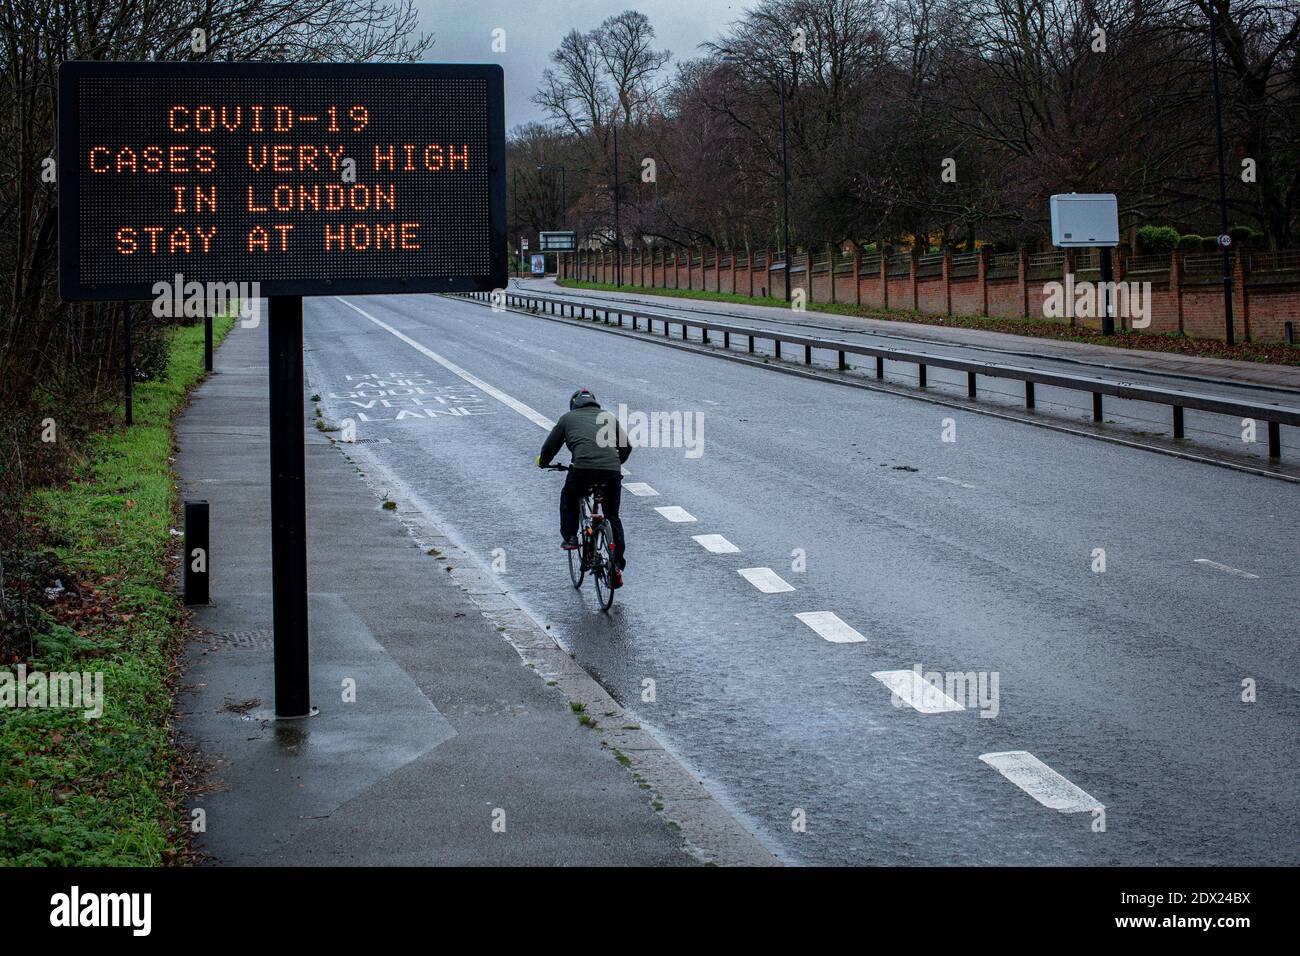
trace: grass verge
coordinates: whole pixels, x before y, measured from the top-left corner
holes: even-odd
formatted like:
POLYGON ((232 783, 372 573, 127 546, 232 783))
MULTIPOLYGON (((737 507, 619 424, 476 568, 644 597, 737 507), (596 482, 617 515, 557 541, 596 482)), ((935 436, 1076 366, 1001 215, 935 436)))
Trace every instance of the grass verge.
MULTIPOLYGON (((904 310, 882 309, 848 304, 813 303, 810 311, 898 322, 991 331, 1038 338, 1072 341, 1103 346, 1286 365, 1300 365, 1300 347, 1283 343, 1238 343, 1230 347, 1221 341, 1194 338, 1174 333, 1149 333, 1122 331, 1109 338, 1087 328, 1075 328, 1055 322, 1025 318, 999 318, 975 316, 947 316, 904 310)), ((568 288, 641 294, 665 297, 788 308, 790 304, 779 298, 763 298, 716 291, 652 288, 557 278, 557 284, 568 288)))
MULTIPOLYGON (((185 845, 184 793, 170 731, 177 655, 182 640, 183 608, 168 582, 172 527, 177 523, 178 501, 169 459, 173 452, 172 419, 202 374, 203 325, 174 329, 166 373, 157 380, 136 385, 133 426, 91 436, 74 476, 63 486, 34 490, 26 501, 27 520, 53 553, 67 589, 48 604, 52 618, 34 639, 27 671, 103 673, 104 712, 98 719, 85 719, 82 709, 0 709, 0 865, 155 866, 184 860, 185 845)), ((234 324, 232 318, 214 319, 214 336, 218 342, 234 324)))

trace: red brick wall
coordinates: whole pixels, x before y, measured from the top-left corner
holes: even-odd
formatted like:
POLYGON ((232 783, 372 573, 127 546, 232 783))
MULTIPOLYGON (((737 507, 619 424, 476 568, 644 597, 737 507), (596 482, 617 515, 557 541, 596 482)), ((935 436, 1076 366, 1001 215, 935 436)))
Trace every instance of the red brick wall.
MULTIPOLYGON (((1028 285, 1028 302, 1029 306, 1028 313, 1031 318, 1046 319, 1044 312, 1044 304, 1046 297, 1043 288, 1046 283, 1053 280, 1045 279, 1043 280, 1031 280, 1028 285)), ((1059 318, 1059 322, 1067 325, 1071 323, 1069 318, 1059 318)))
MULTIPOLYGON (((1152 282, 1151 299, 1151 324, 1146 331, 1163 333, 1179 331, 1179 325, 1176 305, 1167 280, 1160 282, 1152 282)), ((1146 281, 1136 276, 1133 281, 1146 281)))
POLYGON ((862 305, 878 308, 884 307, 884 300, 882 292, 882 285, 879 278, 878 272, 874 272, 870 275, 861 278, 862 292, 862 305))
MULTIPOLYGON (((1178 306, 1181 299, 1183 332, 1192 337, 1223 338, 1222 282, 1205 274, 1181 274, 1176 287, 1163 272, 1120 277, 1135 282, 1152 282, 1150 332, 1175 332, 1179 330, 1178 306)), ((1265 342, 1282 340, 1287 321, 1300 330, 1300 277, 1292 273, 1261 273, 1244 277, 1239 270, 1234 281, 1234 312, 1236 332, 1240 339, 1265 342)), ((632 284, 712 290, 749 294, 752 283, 748 264, 732 269, 729 256, 722 252, 716 261, 689 263, 685 255, 681 257, 676 285, 672 256, 656 261, 652 252, 640 258, 624 258, 624 279, 632 284)), ((993 317, 1018 317, 1024 314, 1019 278, 1001 278, 987 281, 988 312, 993 317)), ((569 258, 567 274, 606 283, 614 280, 614 257, 607 253, 586 252, 569 258)), ((963 277, 950 280, 951 309, 957 315, 980 315, 984 298, 978 278, 963 277)), ((927 276, 917 280, 918 308, 925 313, 944 314, 947 306, 942 276, 927 276)), ((913 308, 911 276, 897 275, 888 278, 888 307, 905 310, 913 308)), ((782 296, 783 275, 760 266, 752 272, 753 295, 782 296)), ((877 308, 884 306, 878 267, 857 278, 862 305, 877 308)), ((809 301, 815 305, 831 302, 831 276, 814 270, 809 301)), ((1028 315, 1043 319, 1043 286, 1051 278, 1038 278, 1028 281, 1028 315)), ((854 275, 846 273, 835 278, 835 302, 852 304, 858 301, 854 275)), ((808 289, 808 272, 792 273, 792 288, 808 289)), ((1097 327, 1100 319, 1076 319, 1076 324, 1097 327)))
POLYGON ((838 274, 835 279, 835 287, 836 301, 841 303, 852 304, 856 304, 855 290, 853 276, 850 274, 838 274))
POLYGON ((990 280, 988 285, 989 295, 989 311, 991 316, 998 317, 1021 317, 1023 313, 1023 304, 1020 285, 1017 278, 990 280))
POLYGON ((1284 323, 1291 322, 1294 334, 1300 334, 1300 280, 1289 282, 1259 282, 1247 285, 1247 295, 1250 338, 1254 341, 1279 341, 1284 339, 1284 323))
MULTIPOLYGON (((1188 283, 1184 276, 1182 292, 1184 319, 1184 331, 1189 336, 1207 338, 1222 338, 1224 333, 1224 319, 1223 298, 1221 281, 1188 283)), ((1243 331, 1239 296, 1234 296, 1234 324, 1239 333, 1243 331)))
POLYGON ((889 302, 890 307, 897 309, 912 309, 911 279, 906 275, 888 276, 889 302))
POLYGON ((809 300, 819 303, 827 303, 830 299, 830 290, 829 275, 826 273, 814 273, 812 277, 812 293, 809 300))
MULTIPOLYGON (((807 274, 804 272, 794 272, 791 276, 791 294, 793 299, 795 289, 802 289, 805 294, 805 301, 808 301, 808 287, 807 274)), ((777 272, 773 274, 773 286, 780 289, 780 295, 784 295, 783 281, 784 283, 783 273, 777 272)))
POLYGON ((918 311, 936 314, 946 314, 943 282, 941 277, 923 277, 918 280, 917 294, 918 304, 918 311))
POLYGON ((982 293, 980 284, 976 278, 963 277, 951 281, 952 311, 954 315, 981 315, 982 303, 982 293))

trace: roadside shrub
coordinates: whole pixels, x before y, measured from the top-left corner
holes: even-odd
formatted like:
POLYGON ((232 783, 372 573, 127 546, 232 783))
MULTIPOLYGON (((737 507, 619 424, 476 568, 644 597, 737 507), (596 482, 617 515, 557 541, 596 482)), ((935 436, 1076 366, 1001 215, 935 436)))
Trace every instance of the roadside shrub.
POLYGON ((159 380, 167 370, 171 347, 171 335, 164 321, 153 319, 150 315, 136 327, 133 339, 133 363, 136 380, 142 382, 159 380))
POLYGON ((1234 246, 1259 246, 1265 238, 1263 233, 1251 226, 1241 224, 1230 227, 1228 231, 1234 242, 1234 246))
POLYGON ((1202 236, 1194 234, 1186 234, 1181 236, 1178 242, 1178 249, 1185 253, 1203 253, 1216 251, 1218 247, 1216 236, 1202 236))
POLYGON ((1177 230, 1168 226, 1143 226, 1137 230, 1137 239, 1142 255, 1153 255, 1166 254, 1178 247, 1180 238, 1177 230))

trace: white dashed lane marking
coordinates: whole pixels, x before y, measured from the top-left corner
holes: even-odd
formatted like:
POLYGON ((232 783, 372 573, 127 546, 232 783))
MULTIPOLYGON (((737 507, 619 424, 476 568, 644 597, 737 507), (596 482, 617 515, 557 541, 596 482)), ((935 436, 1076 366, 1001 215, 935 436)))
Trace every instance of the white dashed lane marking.
POLYGON ((982 754, 979 759, 998 770, 1001 774, 1044 806, 1065 813, 1071 813, 1104 810, 1104 805, 1037 758, 1025 750, 982 754))
POLYGON ((676 523, 693 522, 697 519, 684 509, 679 506, 661 506, 654 509, 669 521, 676 523))
POLYGON ((625 490, 636 496, 657 496, 659 493, 649 485, 643 482, 630 482, 623 485, 625 490))
POLYGON ((1200 558, 1194 560, 1195 563, 1243 578, 1255 580, 1260 579, 1258 575, 1213 561, 1208 559, 1200 558))
POLYGON ((974 489, 975 486, 947 476, 936 476, 936 480, 958 486, 967 489, 974 489))
POLYGON ((796 589, 774 572, 770 567, 738 569, 738 573, 763 593, 777 593, 793 591, 796 589))
POLYGON ((827 641, 834 643, 854 643, 865 642, 865 637, 841 619, 834 612, 826 611, 796 613, 796 617, 827 641))
POLYGON ((920 713, 932 714, 964 710, 962 705, 951 698, 939 687, 928 681, 914 670, 874 671, 873 676, 889 689, 894 695, 920 713))
POLYGON ((722 554, 739 553, 740 549, 720 534, 692 535, 694 540, 711 553, 722 554))

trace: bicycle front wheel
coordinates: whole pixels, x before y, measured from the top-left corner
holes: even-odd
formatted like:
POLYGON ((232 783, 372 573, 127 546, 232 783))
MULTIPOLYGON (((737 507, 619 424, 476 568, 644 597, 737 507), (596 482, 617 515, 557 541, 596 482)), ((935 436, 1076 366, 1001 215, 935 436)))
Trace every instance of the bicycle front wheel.
POLYGON ((584 549, 581 543, 581 530, 580 533, 580 544, 579 548, 567 551, 570 575, 574 588, 580 588, 585 576, 584 549))
POLYGON ((594 531, 593 575, 598 601, 603 610, 608 611, 612 605, 614 598, 614 590, 612 583, 615 568, 614 561, 612 535, 608 521, 603 521, 594 531))

